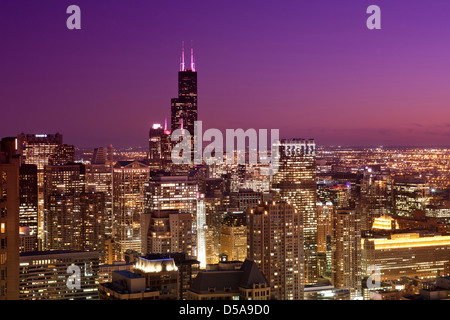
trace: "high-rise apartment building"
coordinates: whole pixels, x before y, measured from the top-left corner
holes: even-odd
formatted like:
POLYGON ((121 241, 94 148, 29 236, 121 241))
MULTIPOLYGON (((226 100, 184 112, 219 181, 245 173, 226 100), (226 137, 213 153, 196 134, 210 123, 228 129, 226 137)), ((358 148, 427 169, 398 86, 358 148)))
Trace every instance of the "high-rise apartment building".
POLYGON ((86 169, 86 192, 99 192, 104 193, 105 216, 103 218, 105 237, 110 238, 112 237, 113 219, 113 169, 112 163, 106 162, 108 163, 103 163, 89 164, 85 165, 86 169))
POLYGON ((191 214, 192 230, 190 242, 192 246, 190 252, 193 256, 197 256, 197 211, 202 208, 198 204, 199 197, 198 188, 198 182, 189 178, 188 176, 167 176, 160 175, 156 176, 152 176, 149 181, 145 183, 145 212, 150 213, 165 210, 177 210, 182 213, 191 214))
POLYGON ((361 290, 361 225, 360 214, 354 209, 348 209, 340 208, 333 214, 332 257, 332 281, 334 286, 338 288, 343 287, 353 289, 355 296, 361 296, 361 290))
POLYGON ((19 172, 20 160, 16 155, 17 147, 16 138, 3 138, 0 142, 0 300, 17 300, 19 297, 19 247, 20 243, 19 232, 19 172))
POLYGON ((146 246, 143 250, 144 253, 155 254, 175 252, 182 252, 192 256, 192 226, 193 226, 191 213, 184 213, 177 210, 162 210, 144 214, 144 221, 148 219, 148 223, 144 223, 144 227, 148 230, 145 234, 146 246))
POLYGON ((81 196, 85 191, 85 166, 82 164, 71 163, 63 165, 46 165, 44 168, 44 219, 45 223, 44 228, 44 248, 47 250, 80 250, 83 242, 81 235, 82 222, 81 205, 81 196))
POLYGON ((317 280, 317 210, 316 205, 317 201, 316 188, 316 159, 315 144, 313 140, 293 139, 288 140, 281 140, 278 145, 279 155, 279 165, 277 173, 273 177, 272 190, 275 191, 274 199, 285 201, 293 205, 298 212, 302 217, 303 228, 304 262, 304 276, 305 284, 315 284, 317 280))
POLYGON ((278 300, 298 300, 303 298, 304 282, 304 264, 303 225, 302 221, 303 215, 291 204, 282 202, 274 203, 263 203, 256 208, 247 210, 247 223, 248 233, 247 237, 248 247, 248 258, 254 261, 266 277, 270 286, 272 297, 278 300))
POLYGON ((146 163, 139 161, 118 161, 113 168, 113 212, 114 218, 113 233, 113 237, 117 247, 117 254, 121 261, 124 257, 123 255, 126 250, 132 250, 140 253, 142 248, 141 233, 142 214, 144 213, 144 199, 145 191, 144 187, 150 176, 150 168, 146 163))

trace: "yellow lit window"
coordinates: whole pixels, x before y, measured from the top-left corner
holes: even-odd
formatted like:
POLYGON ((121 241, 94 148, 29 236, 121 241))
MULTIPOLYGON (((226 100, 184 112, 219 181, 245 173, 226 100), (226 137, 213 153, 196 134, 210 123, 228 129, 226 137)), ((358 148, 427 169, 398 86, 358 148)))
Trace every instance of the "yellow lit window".
POLYGON ((0 233, 5 233, 5 229, 6 229, 5 223, 1 223, 0 228, 0 233))

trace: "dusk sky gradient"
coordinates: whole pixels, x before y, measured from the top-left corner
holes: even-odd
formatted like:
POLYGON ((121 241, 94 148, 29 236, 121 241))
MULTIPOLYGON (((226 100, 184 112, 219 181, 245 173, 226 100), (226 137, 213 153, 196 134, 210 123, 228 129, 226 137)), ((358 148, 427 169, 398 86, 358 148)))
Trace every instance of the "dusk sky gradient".
POLYGON ((280 137, 315 138, 317 145, 379 145, 450 146, 450 0, 394 0, 228 1, 70 0, 15 1, 1 0, 0 5, 0 96, 1 116, 0 137, 14 136, 20 133, 63 133, 65 143, 82 147, 147 145, 149 129, 153 123, 164 123, 164 117, 170 118, 170 99, 177 96, 177 79, 182 40, 188 51, 193 40, 198 76, 198 116, 205 128, 280 129, 280 137), (367 30, 367 7, 373 4, 380 6, 382 15, 382 30, 367 30), (82 31, 66 29, 67 7, 73 4, 80 6, 82 31))

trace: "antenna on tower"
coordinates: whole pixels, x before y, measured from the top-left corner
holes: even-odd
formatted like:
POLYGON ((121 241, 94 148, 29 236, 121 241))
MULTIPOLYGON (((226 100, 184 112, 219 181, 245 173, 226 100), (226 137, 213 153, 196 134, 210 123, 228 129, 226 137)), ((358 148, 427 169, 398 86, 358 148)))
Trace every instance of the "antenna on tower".
POLYGON ((195 64, 193 50, 193 42, 191 39, 191 70, 195 72, 195 64))
POLYGON ((184 41, 182 41, 182 53, 180 67, 180 71, 185 71, 185 67, 184 52, 184 41))
POLYGON ((164 131, 168 130, 167 129, 167 117, 165 117, 165 122, 164 131))

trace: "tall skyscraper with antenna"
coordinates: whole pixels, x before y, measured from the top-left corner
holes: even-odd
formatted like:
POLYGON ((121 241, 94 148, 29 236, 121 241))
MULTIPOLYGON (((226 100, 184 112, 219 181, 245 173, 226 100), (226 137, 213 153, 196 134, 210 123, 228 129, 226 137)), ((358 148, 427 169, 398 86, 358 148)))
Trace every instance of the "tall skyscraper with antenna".
POLYGON ((194 135, 194 122, 197 121, 197 73, 195 69, 195 65, 193 49, 191 43, 191 59, 190 68, 186 68, 184 53, 184 41, 182 47, 182 53, 181 57, 180 70, 178 73, 178 97, 171 99, 171 132, 177 129, 185 129, 192 135, 194 135))

